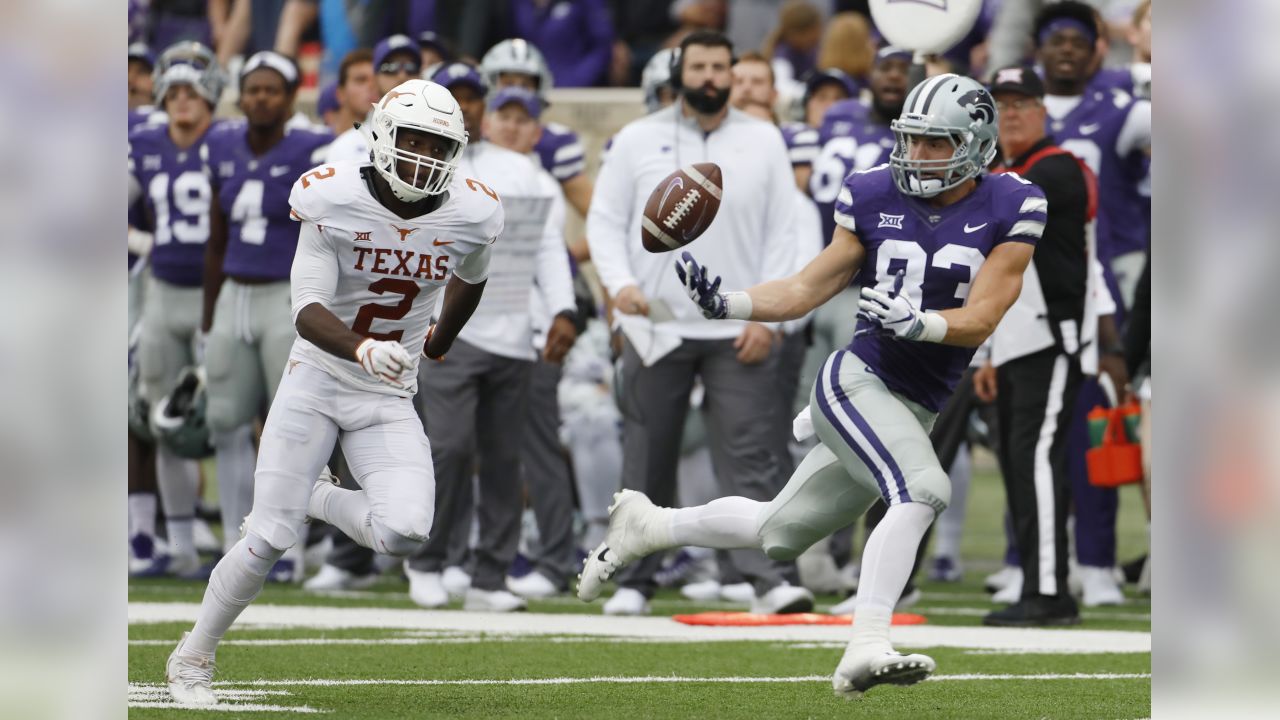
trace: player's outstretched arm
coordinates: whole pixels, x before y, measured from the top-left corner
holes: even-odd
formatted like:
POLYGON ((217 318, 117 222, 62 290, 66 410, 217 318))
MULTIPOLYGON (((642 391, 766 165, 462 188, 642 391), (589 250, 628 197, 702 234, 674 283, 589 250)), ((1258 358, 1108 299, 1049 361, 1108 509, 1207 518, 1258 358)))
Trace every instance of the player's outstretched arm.
POLYGON ((453 342, 473 313, 480 302, 487 279, 474 284, 466 281, 454 273, 446 286, 441 314, 434 327, 424 343, 423 354, 430 359, 441 359, 449 350, 453 342))
POLYGON ((947 321, 947 331, 942 344, 966 347, 978 347, 992 334, 1006 312, 1017 299, 1021 291, 1023 276, 1034 252, 1033 244, 1019 242, 1005 242, 995 247, 984 262, 975 279, 965 306, 938 313, 947 321))
POLYGON ((676 263, 676 272, 686 290, 707 317, 713 319, 740 319, 764 322, 778 322, 800 318, 827 301, 846 287, 863 261, 865 250, 857 236, 846 229, 837 226, 830 245, 799 272, 793 275, 754 286, 745 291, 719 292, 720 278, 709 279, 706 268, 700 267, 688 252, 682 253, 682 259, 676 263))

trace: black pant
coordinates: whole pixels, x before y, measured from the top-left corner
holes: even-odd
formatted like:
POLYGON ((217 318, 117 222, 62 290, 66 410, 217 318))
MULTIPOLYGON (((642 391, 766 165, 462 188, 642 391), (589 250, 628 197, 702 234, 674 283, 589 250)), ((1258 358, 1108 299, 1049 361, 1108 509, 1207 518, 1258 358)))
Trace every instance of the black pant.
POLYGON ((998 369, 997 409, 1000 441, 998 454, 1024 577, 1023 597, 1065 595, 1067 591, 1068 545, 1066 525, 1070 495, 1070 482, 1067 472, 1066 441, 1082 376, 1077 359, 1051 348, 1004 363, 998 369))

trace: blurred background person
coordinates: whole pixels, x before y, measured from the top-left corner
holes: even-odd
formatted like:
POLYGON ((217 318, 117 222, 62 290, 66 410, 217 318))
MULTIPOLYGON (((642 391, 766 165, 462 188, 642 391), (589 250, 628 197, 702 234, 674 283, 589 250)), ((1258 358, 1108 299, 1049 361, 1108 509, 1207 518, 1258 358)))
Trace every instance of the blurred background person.
MULTIPOLYGON (((786 97, 795 97, 799 82, 818 66, 819 45, 823 35, 823 15, 817 8, 804 0, 787 0, 778 10, 776 25, 764 40, 760 51, 772 64, 778 88, 786 97)), ((739 47, 753 47, 754 43, 739 47)))
POLYGON ((523 38, 542 50, 552 75, 561 87, 591 87, 605 84, 612 56, 615 33, 612 20, 605 0, 510 0, 509 17, 514 35, 523 38))

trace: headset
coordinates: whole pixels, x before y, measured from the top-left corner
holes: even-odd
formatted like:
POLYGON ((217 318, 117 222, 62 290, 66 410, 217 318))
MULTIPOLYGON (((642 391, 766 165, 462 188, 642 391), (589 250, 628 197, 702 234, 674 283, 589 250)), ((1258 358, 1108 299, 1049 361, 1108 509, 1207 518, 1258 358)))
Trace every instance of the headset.
POLYGON ((724 34, 714 31, 695 31, 684 38, 672 56, 670 68, 670 84, 677 95, 683 90, 682 77, 684 51, 690 45, 697 44, 702 45, 725 46, 729 49, 731 56, 730 66, 736 65, 738 58, 732 43, 724 34))

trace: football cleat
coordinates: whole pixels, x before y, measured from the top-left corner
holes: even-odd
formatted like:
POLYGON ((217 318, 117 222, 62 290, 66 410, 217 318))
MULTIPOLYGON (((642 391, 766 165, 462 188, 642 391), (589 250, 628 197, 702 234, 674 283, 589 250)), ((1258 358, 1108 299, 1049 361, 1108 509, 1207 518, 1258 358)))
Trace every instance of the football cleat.
POLYGON ((860 649, 848 648, 833 676, 833 689, 836 695, 849 700, 859 698, 868 689, 879 684, 910 685, 923 681, 936 670, 936 663, 932 658, 921 654, 903 654, 891 651, 886 652, 872 649, 860 649))
POLYGON ((471 585, 471 577, 466 571, 459 567, 455 566, 450 566, 445 568, 441 576, 441 581, 451 600, 463 599, 471 585))
POLYGON ((409 581, 409 594, 412 601, 418 606, 430 609, 441 608, 448 604, 450 597, 443 584, 439 573, 414 570, 405 563, 404 571, 409 581))
POLYGON ((622 566, 645 555, 674 545, 669 520, 671 510, 655 506, 643 493, 624 489, 614 495, 615 502, 609 509, 610 521, 605 541, 592 551, 584 561, 583 572, 579 575, 578 597, 586 603, 596 599, 604 586, 622 566))
POLYGON ((526 599, 541 599, 555 596, 560 593, 560 589, 555 583, 540 572, 534 571, 517 578, 508 576, 506 580, 507 590, 526 599))
POLYGON ((814 606, 814 596, 809 590, 803 587, 790 585, 784 583, 773 588, 761 596, 753 598, 750 611, 753 614, 785 614, 810 612, 814 606))
POLYGON ((604 615, 623 616, 630 616, 647 615, 651 612, 648 600, 640 591, 630 588, 619 588, 609 600, 604 603, 602 610, 604 615))
POLYGON ((375 573, 370 573, 366 575, 359 575, 339 567, 328 564, 323 564, 315 575, 303 583, 303 589, 310 591, 332 591, 365 589, 377 583, 379 576, 375 573))
POLYGON ((217 699, 211 688, 215 666, 212 658, 204 658, 181 653, 190 632, 182 635, 179 643, 169 657, 166 664, 166 680, 170 694, 176 703, 190 705, 217 705, 217 699))
POLYGON ((496 590, 488 591, 472 587, 466 591, 463 609, 470 611, 505 612, 523 611, 527 609, 527 603, 524 599, 506 590, 496 590))

